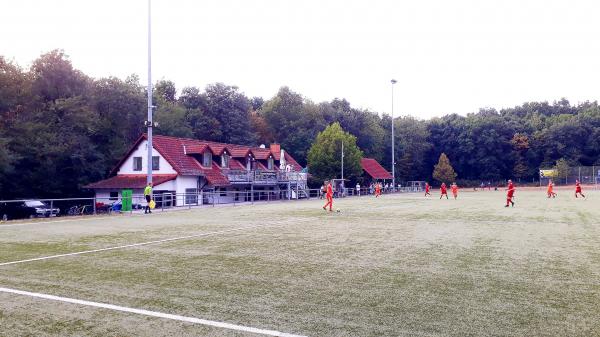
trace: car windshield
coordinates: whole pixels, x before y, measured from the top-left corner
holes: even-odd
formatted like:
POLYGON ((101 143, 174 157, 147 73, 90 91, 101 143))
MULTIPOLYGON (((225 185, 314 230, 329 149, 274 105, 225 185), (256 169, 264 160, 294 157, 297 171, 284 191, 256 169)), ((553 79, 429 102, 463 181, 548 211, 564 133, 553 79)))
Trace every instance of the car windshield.
POLYGON ((25 205, 29 207, 45 207, 45 203, 44 205, 41 201, 25 201, 25 205))

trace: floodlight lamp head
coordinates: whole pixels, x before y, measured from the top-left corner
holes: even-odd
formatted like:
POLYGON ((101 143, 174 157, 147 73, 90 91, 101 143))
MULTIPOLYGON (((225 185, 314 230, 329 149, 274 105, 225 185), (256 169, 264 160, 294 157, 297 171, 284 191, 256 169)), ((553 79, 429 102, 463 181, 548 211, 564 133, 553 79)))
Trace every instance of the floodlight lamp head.
POLYGON ((392 79, 391 82, 391 84, 395 84, 398 82, 394 79, 392 79))

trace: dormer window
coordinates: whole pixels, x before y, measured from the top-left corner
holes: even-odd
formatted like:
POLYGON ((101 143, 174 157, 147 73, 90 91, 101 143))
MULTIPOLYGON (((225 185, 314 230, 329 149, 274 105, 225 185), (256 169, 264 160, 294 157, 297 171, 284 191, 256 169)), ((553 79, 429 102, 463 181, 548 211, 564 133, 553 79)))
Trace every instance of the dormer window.
POLYGON ((274 168, 274 159, 272 156, 268 158, 268 167, 267 165, 268 170, 273 170, 274 168))
POLYGON ((221 157, 221 167, 224 168, 229 168, 229 164, 230 156, 226 153, 224 152, 221 157))
POLYGON ((206 167, 211 167, 212 165, 212 153, 208 151, 203 153, 203 166, 206 167))

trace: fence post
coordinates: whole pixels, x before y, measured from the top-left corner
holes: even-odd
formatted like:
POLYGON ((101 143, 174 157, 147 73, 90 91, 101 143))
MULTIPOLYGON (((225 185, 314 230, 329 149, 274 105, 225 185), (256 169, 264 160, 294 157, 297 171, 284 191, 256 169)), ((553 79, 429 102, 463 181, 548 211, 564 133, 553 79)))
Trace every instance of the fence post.
POLYGON ((48 217, 52 217, 53 211, 53 200, 51 200, 50 203, 50 216, 48 217))
POLYGON ((93 201, 93 214, 95 215, 97 214, 96 205, 97 201, 96 196, 94 196, 93 201))

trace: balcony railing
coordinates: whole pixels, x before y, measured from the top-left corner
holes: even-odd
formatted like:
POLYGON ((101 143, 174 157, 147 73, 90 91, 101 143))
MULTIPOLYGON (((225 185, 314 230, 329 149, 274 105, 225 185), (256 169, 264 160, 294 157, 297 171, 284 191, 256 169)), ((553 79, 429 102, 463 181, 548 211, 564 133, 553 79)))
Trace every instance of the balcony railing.
POLYGON ((292 182, 296 182, 305 183, 307 178, 305 173, 293 172, 273 171, 255 170, 251 171, 241 170, 230 170, 226 172, 229 182, 233 184, 247 184, 251 183, 260 184, 272 184, 292 182))

